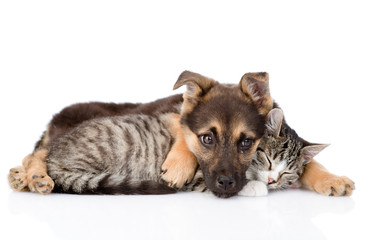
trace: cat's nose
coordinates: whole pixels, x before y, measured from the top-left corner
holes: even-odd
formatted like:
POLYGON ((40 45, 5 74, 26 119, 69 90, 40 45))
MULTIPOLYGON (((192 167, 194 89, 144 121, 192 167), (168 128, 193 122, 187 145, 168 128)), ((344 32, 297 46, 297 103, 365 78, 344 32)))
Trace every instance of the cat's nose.
POLYGON ((268 178, 268 184, 272 184, 277 182, 273 179, 274 178, 269 177, 268 178))
POLYGON ((217 177, 217 187, 225 190, 228 190, 234 187, 235 186, 235 182, 234 178, 227 176, 221 176, 217 177))

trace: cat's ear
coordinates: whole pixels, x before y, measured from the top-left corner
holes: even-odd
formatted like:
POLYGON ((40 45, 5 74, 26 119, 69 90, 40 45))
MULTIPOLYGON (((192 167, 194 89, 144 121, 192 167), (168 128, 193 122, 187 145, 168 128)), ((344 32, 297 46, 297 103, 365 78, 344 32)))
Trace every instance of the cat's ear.
POLYGON ((283 122, 283 118, 284 118, 282 110, 277 108, 273 108, 267 115, 266 126, 266 130, 268 134, 273 136, 276 138, 280 135, 281 127, 283 122))
POLYGON ((266 116, 273 106, 273 101, 270 95, 269 84, 269 77, 268 73, 264 72, 259 72, 255 73, 248 73, 244 74, 239 84, 242 92, 246 94, 253 102, 257 108, 258 112, 263 116, 266 116))
POLYGON ((306 146, 301 150, 301 154, 305 162, 305 164, 309 163, 314 157, 324 149, 330 145, 328 144, 311 144, 307 146, 306 146))
POLYGON ((196 73, 188 71, 183 71, 180 75, 177 81, 174 86, 173 90, 175 90, 180 87, 184 85, 188 86, 187 87, 187 90, 185 94, 189 99, 195 99, 199 97, 199 96, 203 96, 206 93, 214 86, 219 83, 211 79, 196 73))

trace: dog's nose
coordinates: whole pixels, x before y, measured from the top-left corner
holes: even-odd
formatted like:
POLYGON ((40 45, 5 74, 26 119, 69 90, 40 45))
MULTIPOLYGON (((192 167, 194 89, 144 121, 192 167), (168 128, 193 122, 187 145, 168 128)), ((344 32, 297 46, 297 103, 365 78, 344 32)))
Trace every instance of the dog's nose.
POLYGON ((233 188, 235 184, 235 180, 231 177, 227 176, 219 176, 217 179, 217 187, 218 187, 222 189, 227 190, 233 188))

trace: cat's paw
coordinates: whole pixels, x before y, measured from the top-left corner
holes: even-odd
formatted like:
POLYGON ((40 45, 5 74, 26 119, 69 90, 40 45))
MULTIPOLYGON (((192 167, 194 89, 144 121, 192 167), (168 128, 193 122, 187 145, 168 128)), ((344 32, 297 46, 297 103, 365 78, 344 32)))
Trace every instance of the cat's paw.
POLYGON ((265 196, 268 194, 268 190, 266 184, 260 181, 252 181, 248 182, 238 194, 238 195, 245 196, 265 196))
POLYGON ((26 191, 28 191, 28 184, 26 174, 24 167, 20 166, 18 167, 17 167, 10 169, 8 177, 8 180, 11 188, 15 191, 21 192, 26 191))
POLYGON ((353 190, 355 190, 355 184, 351 179, 347 178, 349 177, 332 175, 322 180, 314 185, 314 190, 318 193, 328 196, 349 196, 351 195, 353 190))
POLYGON ((52 179, 44 172, 33 172, 32 174, 28 174, 29 184, 28 183, 29 189, 33 192, 35 192, 44 195, 51 193, 54 187, 54 183, 52 179))
POLYGON ((167 183, 171 187, 178 188, 178 189, 191 182, 195 174, 198 163, 195 157, 191 152, 185 151, 175 151, 171 150, 161 168, 161 179, 167 183))

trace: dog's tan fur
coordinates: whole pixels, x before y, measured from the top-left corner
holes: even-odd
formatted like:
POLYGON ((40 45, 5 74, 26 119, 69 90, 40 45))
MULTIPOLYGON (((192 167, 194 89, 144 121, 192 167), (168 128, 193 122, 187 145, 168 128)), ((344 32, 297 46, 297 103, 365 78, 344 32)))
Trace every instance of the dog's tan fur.
POLYGON ((33 153, 31 158, 27 161, 23 162, 23 164, 26 170, 27 174, 28 188, 33 192, 37 192, 41 194, 47 194, 51 192, 54 186, 54 182, 47 174, 46 159, 48 151, 47 149, 40 149, 33 153))
POLYGON ((9 171, 8 179, 10 186, 14 191, 22 192, 29 191, 27 177, 27 173, 24 167, 22 166, 18 166, 13 168, 9 171))
POLYGON ((191 181, 194 176, 196 170, 198 165, 196 158, 188 148, 184 136, 180 123, 180 114, 170 114, 166 116, 168 122, 170 122, 168 128, 169 132, 174 138, 174 142, 172 148, 168 154, 166 159, 162 166, 162 171, 161 178, 168 183, 169 187, 182 188, 186 184, 191 181))
POLYGON ((33 153, 25 157, 23 161, 21 166, 11 169, 8 178, 11 188, 16 191, 29 191, 39 193, 44 195, 49 194, 52 190, 54 186, 53 180, 49 177, 47 173, 46 162, 45 162, 48 151, 47 149, 42 148, 37 150, 33 153))
POLYGON ((347 177, 343 176, 337 176, 331 173, 322 166, 321 164, 314 160, 312 160, 306 167, 303 175, 300 180, 302 183, 318 193, 328 196, 348 196, 352 194, 352 192, 355 188, 354 182, 347 177))

